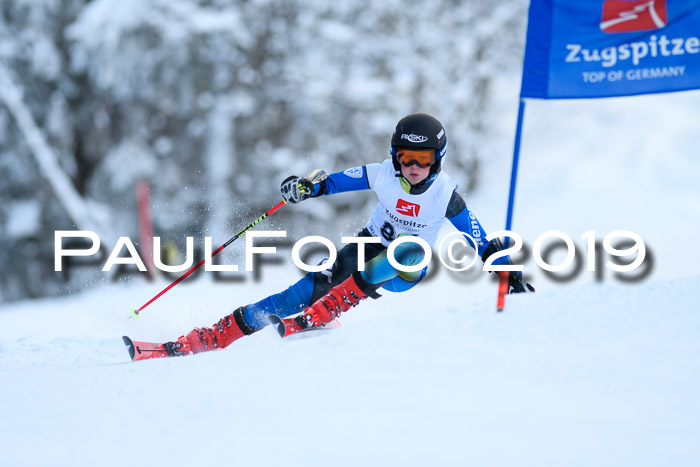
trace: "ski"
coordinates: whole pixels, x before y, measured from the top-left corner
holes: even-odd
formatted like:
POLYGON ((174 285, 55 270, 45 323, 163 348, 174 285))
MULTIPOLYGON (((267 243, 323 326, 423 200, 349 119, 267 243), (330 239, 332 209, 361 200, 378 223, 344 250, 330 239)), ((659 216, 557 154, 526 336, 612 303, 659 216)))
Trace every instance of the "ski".
POLYGON ((133 361, 157 358, 170 357, 165 348, 165 344, 146 342, 132 341, 128 336, 123 336, 122 339, 128 351, 130 356, 133 361))
MULTIPOLYGON (((281 337, 287 337, 293 334, 312 331, 335 329, 341 326, 339 321, 335 319, 329 323, 318 326, 307 327, 306 323, 296 317, 282 319, 275 315, 268 316, 269 322, 273 325, 281 337)), ((134 341, 127 336, 123 336, 122 339, 129 353, 131 360, 136 361, 157 358, 162 358, 171 356, 166 349, 165 344, 149 342, 134 341)))
POLYGON ((336 319, 320 326, 316 326, 308 327, 305 322, 301 318, 301 316, 286 318, 281 318, 275 315, 270 315, 268 318, 269 322, 275 327, 279 335, 283 338, 295 334, 303 332, 325 330, 338 328, 341 326, 340 322, 336 319))

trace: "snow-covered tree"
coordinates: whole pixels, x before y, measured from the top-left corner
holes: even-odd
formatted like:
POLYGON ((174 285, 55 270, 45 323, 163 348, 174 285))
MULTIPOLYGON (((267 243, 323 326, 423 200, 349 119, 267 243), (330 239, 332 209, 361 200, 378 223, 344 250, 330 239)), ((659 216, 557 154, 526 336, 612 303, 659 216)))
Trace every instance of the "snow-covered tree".
MULTIPOLYGON (((421 111, 436 115, 448 129, 450 172, 466 191, 479 182, 479 160, 488 156, 493 147, 494 91, 500 77, 516 75, 521 60, 527 2, 516 0, 493 3, 474 0, 361 0, 347 3, 311 0, 11 0, 0 5, 0 64, 20 90, 21 100, 56 161, 55 179, 64 178, 80 200, 66 203, 36 159, 36 151, 9 103, 0 101, 0 217, 2 249, 0 267, 14 264, 16 253, 33 258, 16 275, 0 279, 4 299, 74 289, 80 276, 67 287, 53 271, 53 230, 78 228, 70 209, 80 205, 108 235, 137 237, 135 184, 142 178, 150 181, 156 235, 176 241, 185 235, 213 235, 216 242, 277 201, 279 181, 291 173, 302 175, 318 167, 331 171, 385 159, 393 124, 406 113, 421 111)), ((294 210, 294 216, 315 216, 318 221, 356 210, 372 202, 369 194, 333 198, 294 210)), ((291 230, 289 210, 275 219, 291 230)), ((362 222, 348 216, 347 228, 358 229, 362 222)), ((93 268, 92 278, 102 278, 99 268, 93 268)))

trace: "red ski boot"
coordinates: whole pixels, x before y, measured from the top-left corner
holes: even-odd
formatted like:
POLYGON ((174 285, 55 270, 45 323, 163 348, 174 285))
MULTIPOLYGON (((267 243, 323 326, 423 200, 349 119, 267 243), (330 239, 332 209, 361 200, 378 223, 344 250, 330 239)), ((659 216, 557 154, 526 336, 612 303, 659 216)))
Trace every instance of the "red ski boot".
POLYGON ((341 313, 346 311, 355 306, 362 300, 370 296, 375 299, 381 296, 376 291, 377 286, 366 283, 362 278, 360 272, 356 272, 347 279, 341 283, 331 288, 329 292, 304 310, 301 316, 307 327, 319 326, 322 324, 329 323, 335 318, 339 317, 341 313))
POLYGON ((197 353, 226 347, 238 339, 255 331, 246 325, 243 319, 243 312, 246 308, 242 307, 236 310, 230 315, 223 318, 211 327, 195 328, 186 335, 179 338, 174 342, 169 342, 164 345, 168 355, 173 356, 187 355, 193 353, 197 353))

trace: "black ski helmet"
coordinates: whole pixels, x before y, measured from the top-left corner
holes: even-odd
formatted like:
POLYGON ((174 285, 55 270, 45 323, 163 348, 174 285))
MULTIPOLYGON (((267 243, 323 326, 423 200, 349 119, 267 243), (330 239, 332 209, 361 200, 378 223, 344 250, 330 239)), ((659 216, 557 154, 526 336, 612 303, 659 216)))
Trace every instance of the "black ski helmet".
POLYGON ((394 166, 397 171, 400 171, 400 165, 397 156, 397 148, 422 149, 434 149, 436 153, 436 161, 431 167, 429 180, 432 180, 440 171, 442 161, 446 154, 447 148, 446 134, 443 126, 436 118, 424 113, 415 113, 406 116, 398 122, 391 139, 391 153, 394 166))

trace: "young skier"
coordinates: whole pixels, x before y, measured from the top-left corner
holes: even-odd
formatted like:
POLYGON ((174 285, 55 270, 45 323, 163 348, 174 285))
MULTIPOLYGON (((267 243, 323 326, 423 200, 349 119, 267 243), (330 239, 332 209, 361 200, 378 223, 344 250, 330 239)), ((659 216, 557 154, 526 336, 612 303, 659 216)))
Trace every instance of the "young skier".
MULTIPOLYGON (((372 189, 377 194, 379 202, 365 228, 357 236, 377 243, 350 243, 339 251, 336 260, 328 270, 308 274, 287 289, 253 304, 240 307, 211 327, 196 328, 180 338, 161 347, 169 356, 182 355, 222 348, 267 326, 272 315, 282 318, 302 312, 296 320, 303 328, 326 324, 367 297, 378 298, 378 288, 399 292, 409 290, 425 276, 427 267, 420 271, 408 273, 397 270, 388 262, 387 246, 400 235, 417 235, 433 247, 445 217, 461 232, 469 232, 476 242, 476 248, 483 261, 502 248, 499 240, 485 242, 486 233, 456 190, 458 185, 441 169, 447 148, 446 133, 441 123, 429 114, 415 113, 402 118, 397 124, 391 139, 390 158, 381 163, 367 164, 329 175, 318 169, 305 177, 290 176, 281 183, 282 194, 289 203, 298 203, 307 199, 351 191, 372 189), (365 270, 358 271, 358 248, 364 248, 365 270)), ((424 250, 414 241, 399 244, 393 253, 396 261, 404 266, 416 266, 424 259, 424 250)), ((534 288, 523 280, 521 272, 510 272, 509 277, 509 293, 534 292, 534 288)), ((495 260, 494 265, 510 262, 508 256, 495 260)))

